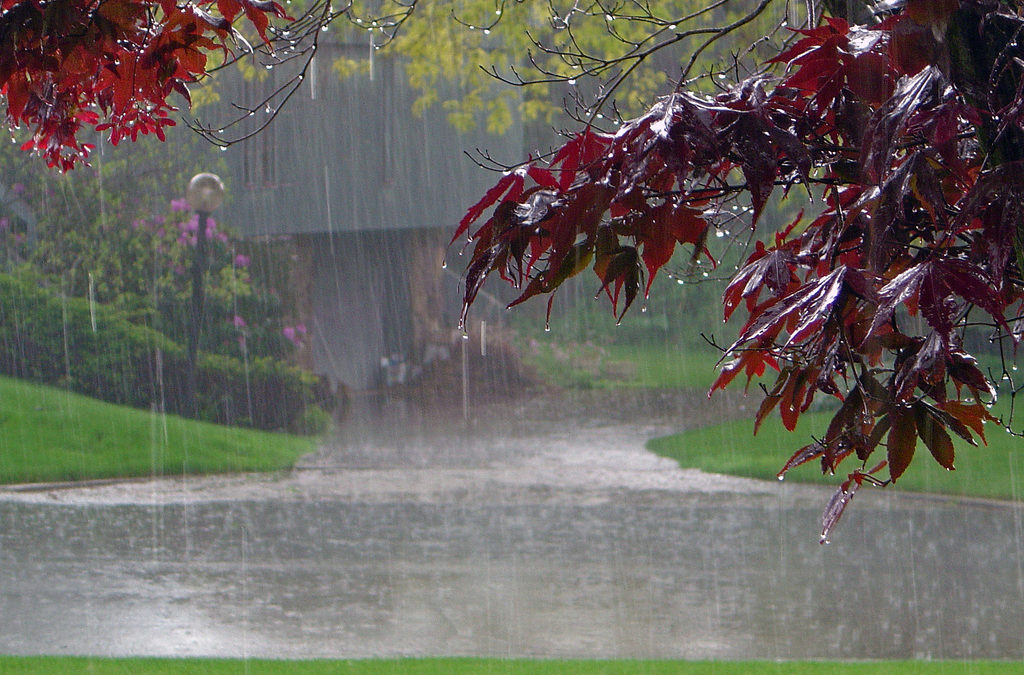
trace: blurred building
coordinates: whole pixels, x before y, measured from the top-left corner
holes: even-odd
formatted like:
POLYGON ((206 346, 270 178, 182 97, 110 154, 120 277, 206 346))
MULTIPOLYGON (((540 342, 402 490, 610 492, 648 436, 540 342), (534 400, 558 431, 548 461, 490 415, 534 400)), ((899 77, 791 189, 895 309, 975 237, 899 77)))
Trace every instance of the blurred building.
MULTIPOLYGON (((314 371, 353 389, 368 389, 403 380, 424 362, 443 356, 457 322, 460 297, 458 264, 442 270, 447 244, 462 214, 497 180, 494 173, 479 168, 465 153, 480 149, 509 160, 523 156, 523 131, 518 121, 502 136, 457 132, 437 105, 416 116, 411 110, 417 95, 410 87, 399 62, 377 58, 367 72, 341 80, 330 66, 344 48, 322 46, 298 90, 269 127, 226 151, 229 200, 223 218, 246 236, 271 238, 286 234, 296 262, 291 295, 298 299, 293 314, 308 327, 311 348, 305 358, 314 371)), ((262 80, 235 78, 220 85, 221 100, 253 105, 278 88, 290 76, 279 66, 262 80)), ((457 245, 448 254, 459 258, 457 245)))

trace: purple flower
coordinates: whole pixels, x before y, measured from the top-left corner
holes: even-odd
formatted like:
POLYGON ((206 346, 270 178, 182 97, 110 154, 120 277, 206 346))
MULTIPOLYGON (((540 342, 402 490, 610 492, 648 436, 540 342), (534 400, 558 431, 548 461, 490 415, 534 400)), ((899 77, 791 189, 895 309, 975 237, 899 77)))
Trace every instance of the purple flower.
POLYGON ((241 268, 247 268, 251 261, 250 257, 243 254, 237 254, 234 259, 235 266, 241 268))
POLYGON ((307 335, 307 329, 304 323, 300 323, 295 325, 295 329, 297 334, 303 335, 307 335))
POLYGON ((14 195, 19 196, 25 193, 26 189, 25 185, 18 183, 14 183, 11 187, 11 191, 14 195))
POLYGON ((190 210, 187 200, 184 198, 180 198, 171 200, 170 207, 172 212, 184 212, 190 210))
POLYGON ((10 222, 9 224, 9 219, 7 217, 3 217, 1 218, 0 219, 0 231, 4 231, 8 229, 10 222))
POLYGON ((233 318, 233 325, 238 328, 243 328, 247 326, 246 322, 243 317, 236 314, 233 318))
MULTIPOLYGON (((284 337, 294 344, 297 348, 302 345, 302 338, 299 331, 296 326, 286 326, 281 330, 284 337)), ((303 325, 301 334, 305 334, 305 328, 303 325)))

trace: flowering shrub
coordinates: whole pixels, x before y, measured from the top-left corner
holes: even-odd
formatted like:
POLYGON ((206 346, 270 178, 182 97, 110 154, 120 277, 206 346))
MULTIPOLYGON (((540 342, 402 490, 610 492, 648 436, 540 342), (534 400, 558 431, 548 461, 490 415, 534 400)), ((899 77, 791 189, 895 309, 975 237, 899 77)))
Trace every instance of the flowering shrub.
MULTIPOLYGON (((106 226, 72 229, 50 224, 40 235, 38 244, 27 256, 31 263, 42 273, 61 277, 65 292, 72 296, 91 297, 97 303, 118 305, 129 311, 136 321, 147 323, 180 344, 187 343, 191 292, 191 266, 199 221, 184 199, 172 199, 164 212, 131 220, 130 227, 106 226)), ((246 355, 282 358, 292 353, 305 334, 305 325, 287 326, 282 314, 283 304, 277 292, 252 277, 252 245, 246 243, 212 217, 207 224, 209 258, 206 287, 206 305, 201 337, 201 350, 233 357, 246 355)))

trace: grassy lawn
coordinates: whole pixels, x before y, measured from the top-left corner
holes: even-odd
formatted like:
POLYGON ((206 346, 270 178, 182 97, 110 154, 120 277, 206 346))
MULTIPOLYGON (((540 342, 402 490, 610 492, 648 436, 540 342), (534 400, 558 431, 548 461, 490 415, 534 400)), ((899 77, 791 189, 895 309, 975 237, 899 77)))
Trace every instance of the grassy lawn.
POLYGON ((655 340, 626 344, 587 342, 561 342, 536 338, 523 341, 520 347, 524 362, 550 383, 566 388, 684 388, 706 390, 717 376, 714 366, 719 356, 710 349, 697 350, 655 340))
MULTIPOLYGON (((657 454, 677 460, 685 468, 697 468, 710 472, 773 480, 786 461, 798 448, 810 441, 810 435, 821 436, 831 418, 830 413, 813 413, 802 417, 795 433, 786 432, 775 414, 764 422, 757 436, 752 436, 753 417, 650 440, 646 447, 657 454)), ((987 445, 971 446, 957 439, 955 464, 957 471, 946 471, 933 460, 922 443, 918 444, 914 462, 896 484, 899 489, 959 496, 1016 499, 1024 493, 1024 439, 1012 437, 995 425, 988 425, 986 429, 987 445)), ((838 476, 822 476, 819 463, 812 462, 787 472, 786 480, 837 485, 843 480, 838 476)), ((855 461, 847 460, 843 474, 856 467, 855 461)), ((877 461, 885 457, 883 447, 877 461)))
MULTIPOLYGON (((534 337, 520 343, 524 360, 553 384, 566 387, 597 388, 686 388, 706 391, 716 377, 715 366, 719 355, 713 351, 682 348, 663 341, 649 340, 627 345, 608 343, 545 340, 534 337)), ((772 479, 795 450, 810 442, 810 436, 823 433, 830 419, 830 413, 804 414, 795 433, 786 432, 775 413, 767 419, 756 437, 752 435, 754 411, 760 399, 752 394, 750 415, 737 421, 705 427, 649 441, 646 447, 654 453, 677 460, 682 467, 760 479, 772 479)), ((988 446, 973 447, 957 438, 956 471, 947 472, 931 459, 922 443, 918 446, 919 457, 897 483, 901 489, 958 496, 1015 499, 1024 494, 1024 440, 1008 435, 996 425, 989 425, 987 432, 988 446)), ((816 461, 787 472, 787 480, 835 485, 843 480, 836 476, 823 476, 816 461)), ((1009 412, 1004 399, 993 413, 1009 412)), ((847 472, 856 466, 849 460, 847 472)))
POLYGON ((272 471, 289 468, 298 457, 315 449, 316 439, 221 426, 114 405, 58 389, 9 378, 0 378, 0 484, 197 473, 272 471))
POLYGON ((745 675, 754 673, 810 675, 840 673, 844 675, 992 675, 1008 673, 1024 673, 1024 664, 1016 662, 893 661, 879 662, 781 662, 759 661, 752 662, 640 661, 558 661, 481 659, 461 658, 334 661, 330 660, 314 661, 119 659, 43 657, 0 657, 0 674, 86 673, 118 675, 188 673, 200 675, 223 675, 241 673, 324 675, 328 674, 351 675, 539 675, 549 673, 561 673, 577 675, 666 675, 680 673, 698 675, 745 675))

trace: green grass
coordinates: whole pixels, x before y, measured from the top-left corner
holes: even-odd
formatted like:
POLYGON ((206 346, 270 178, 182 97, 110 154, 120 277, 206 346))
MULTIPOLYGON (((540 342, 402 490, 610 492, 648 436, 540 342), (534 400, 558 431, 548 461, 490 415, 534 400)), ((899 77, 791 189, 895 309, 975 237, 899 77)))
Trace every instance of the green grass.
POLYGON ((101 478, 280 470, 290 467, 298 457, 315 449, 316 439, 214 425, 110 404, 59 389, 8 378, 0 378, 0 484, 97 479, 101 478))
POLYGON ((120 675, 186 673, 201 675, 223 675, 241 673, 280 675, 302 674, 307 675, 335 674, 342 675, 540 675, 550 673, 582 675, 666 675, 680 673, 698 675, 792 674, 799 675, 837 674, 848 675, 990 675, 1009 673, 1024 673, 1024 664, 1018 662, 896 661, 874 662, 782 662, 760 661, 733 662, 681 661, 567 661, 479 659, 467 658, 285 661, 194 659, 106 659, 82 657, 0 657, 0 675, 85 673, 120 675))
POLYGON ((717 376, 714 367, 718 357, 711 349, 695 350, 656 340, 644 341, 628 344, 603 343, 591 341, 572 342, 536 338, 524 341, 520 348, 524 362, 548 382, 562 387, 611 389, 618 388, 681 388, 706 390, 717 376))
MULTIPOLYGON (((831 418, 830 413, 812 413, 802 417, 795 433, 786 432, 776 416, 767 419, 756 436, 752 436, 752 412, 751 417, 732 422, 688 431, 648 441, 647 448, 656 454, 677 460, 682 467, 760 479, 773 479, 789 457, 813 435, 820 437, 831 418)), ((896 484, 902 490, 960 496, 1018 500, 1024 492, 1024 439, 1012 437, 996 425, 986 425, 987 445, 972 446, 958 441, 956 448, 955 471, 946 471, 933 460, 923 444, 918 444, 914 461, 896 484)), ((838 485, 842 479, 838 476, 822 476, 819 462, 812 462, 788 471, 785 480, 838 485)), ((843 476, 856 466, 855 460, 847 460, 840 468, 843 476)), ((884 448, 878 455, 878 461, 884 458, 884 448)))

